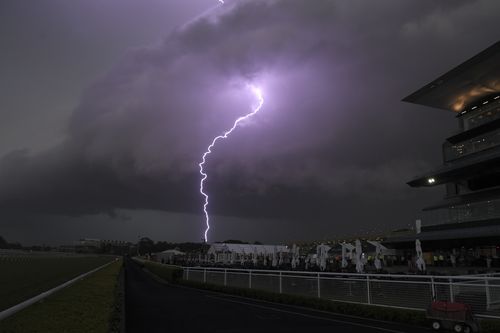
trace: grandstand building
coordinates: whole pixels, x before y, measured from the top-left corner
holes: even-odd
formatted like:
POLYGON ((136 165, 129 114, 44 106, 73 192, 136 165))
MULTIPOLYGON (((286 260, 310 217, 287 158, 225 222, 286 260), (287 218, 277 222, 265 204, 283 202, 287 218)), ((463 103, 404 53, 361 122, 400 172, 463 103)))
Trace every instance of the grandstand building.
POLYGON ((408 182, 409 186, 419 188, 441 186, 445 188, 445 196, 441 201, 432 203, 424 209, 421 231, 419 235, 401 237, 391 240, 396 242, 411 241, 418 237, 427 247, 436 248, 444 247, 453 248, 466 247, 487 250, 484 255, 496 256, 496 250, 500 243, 500 42, 498 42, 406 97, 403 101, 444 110, 455 116, 458 123, 458 130, 447 137, 442 145, 443 160, 440 165, 408 182))

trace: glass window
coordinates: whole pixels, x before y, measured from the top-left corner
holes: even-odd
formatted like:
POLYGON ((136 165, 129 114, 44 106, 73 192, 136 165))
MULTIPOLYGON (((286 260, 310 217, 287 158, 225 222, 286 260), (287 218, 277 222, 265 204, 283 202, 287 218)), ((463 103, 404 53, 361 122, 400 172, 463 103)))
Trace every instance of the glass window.
POLYGON ((471 139, 455 144, 445 143, 443 147, 444 153, 444 158, 445 162, 451 161, 458 158, 477 152, 496 146, 500 144, 500 129, 493 131, 471 139))
POLYGON ((481 108, 463 116, 464 120, 464 130, 468 130, 473 128, 487 123, 500 118, 500 100, 494 101, 487 104, 481 107, 481 108))

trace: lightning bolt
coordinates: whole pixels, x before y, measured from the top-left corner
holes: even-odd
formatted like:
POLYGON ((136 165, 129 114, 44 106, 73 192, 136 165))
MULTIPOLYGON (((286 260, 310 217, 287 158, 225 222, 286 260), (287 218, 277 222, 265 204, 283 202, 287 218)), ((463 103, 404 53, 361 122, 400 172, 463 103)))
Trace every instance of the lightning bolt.
POLYGON ((232 127, 228 130, 223 132, 223 134, 215 137, 202 156, 202 160, 199 164, 200 174, 202 176, 200 182, 200 193, 204 198, 204 202, 203 209, 205 217, 206 227, 204 234, 204 239, 206 243, 208 240, 208 232, 210 228, 210 223, 209 215, 207 211, 207 207, 209 202, 208 194, 204 192, 204 184, 208 176, 204 169, 204 164, 205 166, 207 156, 211 153, 218 140, 227 139, 232 132, 244 121, 250 118, 256 114, 260 111, 264 103, 264 99, 261 91, 258 87, 250 86, 250 88, 255 95, 258 100, 258 105, 254 108, 252 112, 240 117, 235 120, 232 127))

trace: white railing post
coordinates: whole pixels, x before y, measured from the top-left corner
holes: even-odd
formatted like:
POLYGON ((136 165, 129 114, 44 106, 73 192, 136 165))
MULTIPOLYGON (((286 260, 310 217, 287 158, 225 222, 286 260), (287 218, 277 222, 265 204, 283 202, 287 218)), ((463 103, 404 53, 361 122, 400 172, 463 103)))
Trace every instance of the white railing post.
POLYGON ((224 286, 228 285, 227 284, 227 269, 225 269, 224 272, 224 286))
POLYGON ((204 271, 203 280, 206 285, 206 280, 207 270, 208 269, 204 268, 204 271))
POLYGON ((186 270, 186 280, 189 280, 189 267, 187 267, 186 270))
POLYGON ((370 304, 371 304, 371 300, 370 287, 370 282, 369 275, 366 275, 367 287, 367 303, 370 304))
POLYGON ((318 298, 321 298, 321 294, 320 281, 320 273, 318 273, 317 276, 317 294, 318 298))
POLYGON ((249 270, 249 289, 252 289, 252 270, 249 270))
POLYGON ((449 280, 449 285, 450 291, 449 289, 450 295, 450 302, 454 302, 454 299, 453 284, 451 277, 449 280))
POLYGON ((279 292, 281 295, 282 291, 282 273, 280 270, 279 275, 279 292))
POLYGON ((434 281, 434 277, 432 275, 430 279, 431 285, 431 291, 432 297, 432 301, 436 301, 437 299, 435 287, 434 281))

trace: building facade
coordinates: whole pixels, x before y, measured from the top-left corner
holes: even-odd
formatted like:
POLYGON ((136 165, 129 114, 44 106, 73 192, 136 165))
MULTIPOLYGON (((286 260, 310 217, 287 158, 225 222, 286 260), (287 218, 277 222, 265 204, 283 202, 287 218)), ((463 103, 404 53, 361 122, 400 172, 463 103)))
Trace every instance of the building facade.
POLYGON ((424 241, 445 243, 452 247, 465 247, 490 246, 495 247, 500 245, 500 41, 441 76, 402 100, 412 103, 445 110, 455 117, 458 122, 458 130, 447 137, 442 145, 442 164, 409 181, 407 185, 417 188, 441 186, 445 188, 444 198, 438 202, 430 203, 424 210, 421 233, 418 237, 424 241))

